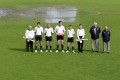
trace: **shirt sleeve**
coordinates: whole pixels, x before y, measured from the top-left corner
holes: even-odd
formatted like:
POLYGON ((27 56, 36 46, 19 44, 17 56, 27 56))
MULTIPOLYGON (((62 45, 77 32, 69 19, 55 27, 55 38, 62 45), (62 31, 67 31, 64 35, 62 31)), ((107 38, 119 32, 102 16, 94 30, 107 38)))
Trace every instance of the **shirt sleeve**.
POLYGON ((52 33, 54 33, 53 28, 51 28, 52 33))
POLYGON ((63 25, 63 33, 65 33, 65 27, 63 25))
POLYGON ((56 25, 54 32, 57 33, 57 27, 56 25))
POLYGON ((28 33, 27 29, 25 32, 25 36, 26 40, 28 37, 27 33, 28 33))
POLYGON ((43 30, 43 26, 41 29, 41 33, 45 32, 43 30))
POLYGON ((73 34, 75 34, 74 28, 73 30, 73 34))
POLYGON ((33 29, 32 34, 32 38, 34 38, 35 33, 33 29))
POLYGON ((79 36, 79 29, 77 29, 77 38, 80 39, 79 36))
POLYGON ((85 30, 83 28, 83 39, 85 36, 85 30))

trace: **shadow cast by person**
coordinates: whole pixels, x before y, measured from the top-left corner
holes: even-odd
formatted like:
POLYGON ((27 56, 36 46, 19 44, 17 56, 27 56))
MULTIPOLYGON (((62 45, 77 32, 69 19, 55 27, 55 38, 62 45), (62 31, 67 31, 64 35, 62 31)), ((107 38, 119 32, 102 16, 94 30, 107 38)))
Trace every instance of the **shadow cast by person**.
POLYGON ((25 52, 26 52, 26 49, 20 48, 10 48, 10 50, 14 51, 25 52))

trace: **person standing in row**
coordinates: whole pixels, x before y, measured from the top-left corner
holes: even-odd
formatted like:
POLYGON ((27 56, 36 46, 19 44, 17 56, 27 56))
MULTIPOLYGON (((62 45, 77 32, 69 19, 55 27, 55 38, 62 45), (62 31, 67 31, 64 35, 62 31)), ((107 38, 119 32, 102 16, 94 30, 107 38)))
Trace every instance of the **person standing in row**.
POLYGON ((43 28, 40 24, 40 22, 37 22, 37 25, 34 30, 35 32, 35 52, 37 52, 37 46, 38 40, 40 43, 40 52, 44 52, 42 50, 42 38, 43 28))
POLYGON ((85 35, 85 31, 82 25, 83 24, 79 24, 79 29, 77 29, 77 33, 78 43, 78 52, 82 52, 81 53, 83 52, 83 48, 84 40, 81 39, 84 39, 85 35))
POLYGON ((44 34, 45 32, 46 45, 46 52, 48 52, 48 45, 50 45, 50 52, 52 52, 52 35, 54 32, 52 27, 51 29, 51 26, 48 22, 47 27, 46 29, 45 27, 44 34))
POLYGON ((64 52, 64 37, 65 29, 63 25, 62 26, 62 21, 59 21, 57 26, 55 28, 55 32, 57 36, 57 41, 56 52, 58 52, 59 46, 60 42, 61 44, 62 52, 64 52))
POLYGON ((26 43, 26 51, 29 52, 29 51, 33 52, 33 44, 34 32, 32 29, 32 26, 30 25, 29 24, 28 28, 25 33, 26 43))
POLYGON ((66 54, 67 52, 68 54, 69 50, 70 42, 72 45, 72 49, 73 53, 75 53, 74 48, 74 36, 75 32, 73 28, 72 29, 72 25, 69 25, 69 29, 67 31, 68 38, 67 41, 68 42, 66 54))
POLYGON ((99 27, 97 26, 97 22, 94 22, 93 26, 90 28, 90 31, 92 43, 92 49, 93 53, 94 51, 98 52, 99 50, 99 35, 101 31, 99 27))
POLYGON ((110 38, 111 34, 109 28, 108 30, 108 26, 105 26, 105 28, 102 32, 103 44, 103 52, 107 52, 110 53, 110 38))

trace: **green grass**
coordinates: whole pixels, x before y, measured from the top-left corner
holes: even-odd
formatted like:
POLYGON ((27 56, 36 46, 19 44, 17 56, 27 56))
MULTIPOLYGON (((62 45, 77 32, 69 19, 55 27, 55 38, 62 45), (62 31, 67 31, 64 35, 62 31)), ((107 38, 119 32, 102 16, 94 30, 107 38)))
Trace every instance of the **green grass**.
MULTIPOLYGON (((119 39, 120 41, 119 33, 120 9, 120 1, 118 0, 65 0, 28 0, 0 0, 0 8, 13 8, 17 10, 27 10, 27 9, 39 7, 44 6, 50 6, 63 5, 77 7, 78 11, 75 22, 69 23, 63 22, 64 26, 65 26, 67 30, 67 25, 72 24, 74 27, 75 31, 77 30, 79 22, 80 23, 82 23, 86 31, 86 38, 89 38, 89 40, 85 42, 84 47, 85 50, 83 54, 74 53, 65 54, 67 53, 59 53, 59 54, 52 52, 54 53, 36 53, 38 54, 33 53, 29 53, 25 52, 25 40, 21 38, 23 36, 28 25, 31 24, 35 26, 37 21, 41 21, 42 22, 42 26, 46 27, 46 23, 39 18, 31 18, 9 17, 1 17, 0 20, 0 80, 119 80, 120 78, 119 76, 120 72, 120 57, 119 59, 120 53, 120 49, 119 45, 120 45, 119 39), (111 54, 93 53, 92 54, 89 50, 91 49, 89 29, 95 20, 96 20, 103 31, 104 27, 104 26, 108 25, 111 31, 112 36, 111 37, 111 54), (97 14, 97 12, 101 12, 101 14, 97 14)), ((56 45, 56 43, 55 34, 53 37, 54 44, 53 42, 53 49, 55 49, 56 45)), ((100 51, 102 51, 102 39, 100 36, 100 51)), ((66 48, 66 39, 67 37, 65 35, 65 50, 66 48)), ((45 41, 43 41, 43 48, 45 49, 45 41)), ((77 44, 75 41, 75 49, 77 49, 77 44)), ((57 24, 51 24, 53 28, 57 24)), ((43 36, 43 40, 44 40, 44 34, 43 36)))

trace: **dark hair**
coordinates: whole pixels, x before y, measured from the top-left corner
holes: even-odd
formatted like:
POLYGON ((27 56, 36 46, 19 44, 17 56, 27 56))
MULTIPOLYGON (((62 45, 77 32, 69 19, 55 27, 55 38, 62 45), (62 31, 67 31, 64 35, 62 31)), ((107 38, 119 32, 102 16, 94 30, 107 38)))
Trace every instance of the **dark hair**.
POLYGON ((69 25, 70 28, 72 25, 69 25))
POLYGON ((63 22, 61 21, 57 22, 59 23, 63 22))
POLYGON ((37 22, 37 25, 41 23, 39 22, 37 22))
POLYGON ((79 24, 79 26, 81 25, 83 24, 79 24))

